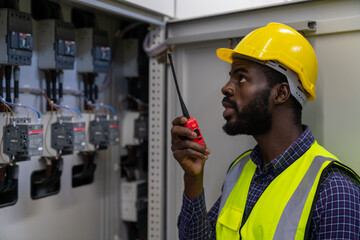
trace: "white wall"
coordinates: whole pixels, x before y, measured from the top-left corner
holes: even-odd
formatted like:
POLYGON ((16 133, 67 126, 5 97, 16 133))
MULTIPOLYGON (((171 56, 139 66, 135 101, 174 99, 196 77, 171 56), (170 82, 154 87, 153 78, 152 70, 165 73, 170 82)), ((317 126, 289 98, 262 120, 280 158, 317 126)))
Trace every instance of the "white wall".
POLYGON ((175 18, 179 19, 186 18, 200 17, 203 16, 216 14, 220 14, 228 12, 238 11, 251 8, 255 8, 272 5, 280 4, 288 2, 294 2, 297 0, 223 0, 219 1, 199 0, 193 1, 195 0, 177 0, 175 4, 176 9, 175 10, 175 18))

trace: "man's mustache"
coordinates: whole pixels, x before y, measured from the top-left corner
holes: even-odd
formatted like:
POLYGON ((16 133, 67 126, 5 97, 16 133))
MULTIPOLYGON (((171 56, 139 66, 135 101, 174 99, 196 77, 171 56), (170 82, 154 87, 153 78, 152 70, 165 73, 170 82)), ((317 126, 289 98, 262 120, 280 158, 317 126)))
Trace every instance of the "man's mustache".
POLYGON ((231 100, 227 97, 225 96, 222 101, 225 102, 229 103, 230 105, 231 103, 231 107, 235 109, 237 109, 237 105, 236 102, 235 102, 231 100))

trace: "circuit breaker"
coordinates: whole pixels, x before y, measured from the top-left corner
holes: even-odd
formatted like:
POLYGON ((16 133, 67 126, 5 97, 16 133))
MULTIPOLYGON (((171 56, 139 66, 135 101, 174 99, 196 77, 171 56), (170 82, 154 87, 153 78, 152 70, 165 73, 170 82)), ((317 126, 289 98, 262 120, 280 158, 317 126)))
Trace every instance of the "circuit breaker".
POLYGON ((25 118, 17 118, 15 124, 11 123, 7 125, 4 129, 4 133, 3 148, 4 153, 10 157, 14 157, 16 161, 29 160, 31 156, 38 156, 43 154, 43 123, 29 123, 30 120, 26 120, 25 118))
POLYGON ((61 151, 64 153, 70 152, 77 151, 85 150, 85 122, 79 121, 72 121, 72 117, 58 117, 57 121, 51 125, 51 147, 56 150, 61 151))
POLYGON ((76 41, 78 45, 77 62, 77 68, 78 72, 84 73, 101 72, 108 72, 110 66, 111 56, 111 49, 109 46, 109 42, 107 32, 91 28, 76 29, 76 41))
POLYGON ((41 69, 74 69, 74 65, 76 54, 76 50, 75 33, 73 25, 69 23, 54 19, 47 19, 38 21, 38 37, 37 41, 38 63, 38 67, 41 69))
POLYGON ((118 120, 110 120, 106 119, 106 116, 100 116, 96 119, 91 121, 89 127, 89 133, 90 137, 89 142, 95 146, 99 146, 100 148, 104 148, 110 145, 118 144, 120 139, 120 133, 119 129, 120 125, 118 120))
POLYGON ((33 48, 32 22, 30 14, 21 12, 11 9, 4 8, 0 10, 0 64, 17 65, 31 65, 32 52, 33 48))

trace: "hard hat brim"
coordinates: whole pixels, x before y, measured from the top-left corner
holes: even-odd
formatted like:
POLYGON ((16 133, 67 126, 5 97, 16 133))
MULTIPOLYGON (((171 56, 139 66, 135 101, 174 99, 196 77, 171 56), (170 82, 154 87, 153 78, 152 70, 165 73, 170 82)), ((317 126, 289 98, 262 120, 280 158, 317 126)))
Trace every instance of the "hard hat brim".
POLYGON ((261 61, 265 61, 269 59, 265 59, 257 58, 253 56, 248 56, 240 53, 232 49, 224 48, 219 48, 221 49, 217 49, 216 53, 217 53, 218 58, 231 64, 233 63, 234 57, 235 56, 238 58, 243 58, 247 60, 252 60, 252 59, 261 61))
POLYGON ((232 63, 233 61, 233 57, 232 59, 233 54, 240 54, 235 51, 231 49, 225 48, 220 48, 216 50, 216 55, 217 53, 218 58, 229 63, 232 63))

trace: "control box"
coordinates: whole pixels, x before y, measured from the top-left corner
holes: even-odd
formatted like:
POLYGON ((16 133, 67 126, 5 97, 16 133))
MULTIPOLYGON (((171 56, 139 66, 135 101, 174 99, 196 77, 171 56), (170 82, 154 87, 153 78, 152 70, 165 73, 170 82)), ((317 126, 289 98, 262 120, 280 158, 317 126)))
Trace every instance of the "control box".
POLYGON ((27 13, 20 12, 16 10, 4 8, 0 10, 0 64, 13 65, 31 65, 32 52, 33 48, 33 43, 32 24, 31 15, 27 13))
POLYGON ((77 71, 83 73, 104 72, 108 72, 110 66, 111 58, 111 49, 109 46, 109 42, 107 32, 99 30, 92 28, 82 28, 76 30, 76 41, 78 45, 77 56, 77 71))
POLYGON ((120 125, 118 120, 108 120, 105 115, 101 115, 96 119, 91 121, 89 127, 89 142, 95 146, 97 146, 101 148, 104 148, 110 145, 114 145, 119 143, 120 139, 120 125))
POLYGON ((57 121, 51 125, 51 147, 56 150, 61 151, 65 154, 65 153, 69 152, 85 150, 85 122, 79 121, 72 121, 72 117, 58 117, 57 121))
POLYGON ((76 50, 75 33, 73 25, 69 23, 54 19, 47 19, 38 21, 37 30, 37 34, 38 38, 37 41, 38 63, 38 67, 41 69, 74 69, 74 65, 76 54, 76 50))
POLYGON ((144 180, 137 180, 135 181, 129 182, 125 181, 121 183, 121 209, 122 217, 123 221, 136 222, 138 221, 138 213, 143 210, 147 208, 148 207, 139 200, 147 196, 147 182, 144 180))
POLYGON ((29 160, 31 156, 38 156, 43 154, 43 123, 32 123, 26 122, 26 118, 16 118, 16 124, 12 123, 6 125, 4 129, 3 152, 11 158, 15 157, 16 162, 17 161, 29 160))

